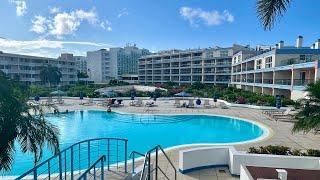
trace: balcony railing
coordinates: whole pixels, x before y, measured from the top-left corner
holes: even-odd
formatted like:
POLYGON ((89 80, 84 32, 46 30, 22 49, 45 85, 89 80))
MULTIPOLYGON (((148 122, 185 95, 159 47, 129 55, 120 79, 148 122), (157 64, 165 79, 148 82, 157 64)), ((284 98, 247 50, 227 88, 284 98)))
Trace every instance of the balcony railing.
POLYGON ((254 80, 252 79, 247 79, 247 83, 254 83, 254 80))
POLYGON ((263 82, 265 84, 273 84, 273 79, 264 79, 263 82))
POLYGON ((275 84, 284 85, 291 85, 291 79, 276 79, 275 82, 275 84))
POLYGON ((307 86, 309 84, 314 82, 314 80, 312 79, 295 79, 293 80, 294 82, 292 83, 296 86, 307 86))
POLYGON ((262 83, 262 79, 255 79, 255 83, 262 83))

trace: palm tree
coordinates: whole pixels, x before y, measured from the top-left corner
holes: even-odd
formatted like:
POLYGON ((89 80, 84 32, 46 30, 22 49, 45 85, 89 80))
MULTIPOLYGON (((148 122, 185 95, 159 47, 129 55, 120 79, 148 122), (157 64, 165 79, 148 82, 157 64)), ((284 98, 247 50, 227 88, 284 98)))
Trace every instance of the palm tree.
POLYGON ((275 22, 279 16, 283 16, 291 2, 293 1, 291 0, 258 0, 256 5, 257 9, 258 16, 263 25, 264 29, 267 30, 271 30, 275 22))
POLYGON ((49 85, 50 88, 52 84, 56 85, 60 83, 62 75, 62 74, 57 67, 50 65, 46 65, 48 66, 43 66, 40 71, 40 78, 42 82, 50 84, 49 85))
POLYGON ((10 171, 14 159, 15 147, 15 143, 19 143, 22 153, 32 153, 34 156, 34 161, 35 165, 41 158, 43 153, 43 148, 46 146, 55 153, 59 153, 59 143, 58 139, 59 131, 57 127, 44 119, 44 110, 42 106, 32 106, 27 103, 28 97, 24 87, 16 82, 9 80, 4 74, 0 72, 0 171, 10 171))
POLYGON ((293 130, 293 132, 297 132, 302 131, 306 133, 310 132, 311 130, 318 129, 320 128, 320 83, 319 79, 316 83, 308 85, 308 86, 306 90, 308 93, 308 97, 302 100, 301 99, 302 110, 297 114, 295 118, 298 120, 294 125, 293 130))

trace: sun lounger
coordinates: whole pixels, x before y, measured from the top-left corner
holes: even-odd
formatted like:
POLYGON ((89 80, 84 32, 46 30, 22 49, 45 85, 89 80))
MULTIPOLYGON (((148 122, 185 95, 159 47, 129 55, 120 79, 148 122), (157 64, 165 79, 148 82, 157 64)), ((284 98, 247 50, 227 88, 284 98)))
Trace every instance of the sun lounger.
POLYGON ((149 101, 145 103, 145 106, 148 107, 152 107, 156 106, 154 101, 149 101))
POLYGON ((86 102, 82 103, 82 105, 86 105, 89 106, 94 104, 93 99, 94 98, 89 98, 86 102))
POLYGON ((142 99, 137 99, 139 100, 133 101, 130 102, 130 106, 140 107, 144 105, 143 104, 142 99))
POLYGON ((229 109, 229 105, 228 107, 224 102, 220 102, 220 105, 221 109, 229 109))
POLYGON ((174 106, 177 107, 181 107, 180 100, 181 99, 175 99, 175 101, 174 106))
POLYGON ((204 102, 204 107, 206 108, 210 108, 211 106, 209 103, 209 99, 205 99, 204 102))
POLYGON ((47 99, 45 103, 45 105, 53 105, 54 103, 51 96, 47 97, 47 99))
POLYGON ((189 102, 187 106, 185 107, 190 108, 194 108, 194 103, 192 99, 189 99, 189 102))

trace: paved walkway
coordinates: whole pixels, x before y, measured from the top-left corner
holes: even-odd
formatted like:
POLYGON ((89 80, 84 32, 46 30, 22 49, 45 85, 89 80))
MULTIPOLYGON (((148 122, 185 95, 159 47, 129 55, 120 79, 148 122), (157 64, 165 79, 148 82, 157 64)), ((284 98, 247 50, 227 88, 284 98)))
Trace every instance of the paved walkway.
MULTIPOLYGON (((173 106, 173 101, 166 100, 168 101, 156 101, 157 107, 145 108, 147 107, 135 107, 129 106, 129 101, 124 101, 125 107, 112 108, 113 111, 125 113, 170 114, 202 114, 200 113, 206 114, 225 115, 247 119, 264 125, 270 128, 270 136, 257 142, 246 143, 235 145, 236 150, 248 150, 249 147, 254 146, 277 145, 282 145, 291 147, 295 149, 299 149, 303 150, 312 148, 315 149, 320 149, 320 135, 297 133, 293 134, 291 131, 293 124, 288 122, 278 122, 270 120, 263 114, 261 110, 233 107, 229 109, 213 108, 208 109, 200 108, 177 108, 173 106)), ((194 172, 184 175, 178 172, 178 179, 237 179, 240 177, 232 177, 228 169, 223 167, 222 168, 208 169, 194 172)), ((59 109, 62 113, 68 109, 69 111, 74 110, 99 109, 106 110, 106 107, 95 105, 87 106, 79 105, 79 100, 65 100, 66 104, 59 106, 59 109)), ((180 150, 189 148, 191 147, 184 147, 171 150, 167 152, 177 168, 178 168, 178 153, 180 150)), ((167 161, 162 161, 162 165, 168 165, 167 161)))

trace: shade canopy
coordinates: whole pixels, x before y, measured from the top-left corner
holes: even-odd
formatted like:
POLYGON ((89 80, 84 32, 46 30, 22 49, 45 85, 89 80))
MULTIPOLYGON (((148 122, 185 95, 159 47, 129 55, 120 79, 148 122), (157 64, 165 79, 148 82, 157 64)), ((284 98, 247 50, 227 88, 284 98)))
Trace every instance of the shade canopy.
POLYGON ((59 90, 55 91, 54 91, 49 94, 54 95, 60 95, 58 96, 62 95, 66 95, 66 92, 59 90))
POLYGON ((191 97, 192 95, 184 91, 181 92, 174 95, 180 97, 191 97))

